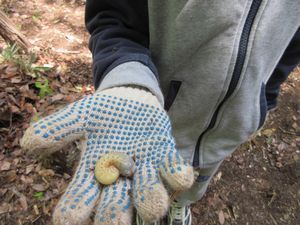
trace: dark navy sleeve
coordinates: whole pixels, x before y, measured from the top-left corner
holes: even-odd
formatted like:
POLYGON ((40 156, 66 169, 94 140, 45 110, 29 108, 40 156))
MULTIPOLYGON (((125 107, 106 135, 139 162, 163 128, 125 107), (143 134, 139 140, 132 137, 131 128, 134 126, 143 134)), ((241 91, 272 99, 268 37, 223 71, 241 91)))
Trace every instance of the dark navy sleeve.
POLYGON ((86 4, 85 21, 87 29, 91 35, 89 43, 89 47, 93 56, 93 70, 94 82, 96 89, 99 85, 104 76, 117 66, 123 63, 134 61, 140 62, 149 68, 157 78, 157 71, 150 57, 149 44, 148 11, 147 0, 87 0, 86 4))
POLYGON ((294 35, 292 39, 277 65, 275 69, 269 79, 266 85, 266 97, 268 109, 269 111, 277 106, 277 97, 279 96, 280 88, 281 84, 286 80, 291 72, 299 65, 300 61, 300 29, 299 27, 297 31, 294 35))

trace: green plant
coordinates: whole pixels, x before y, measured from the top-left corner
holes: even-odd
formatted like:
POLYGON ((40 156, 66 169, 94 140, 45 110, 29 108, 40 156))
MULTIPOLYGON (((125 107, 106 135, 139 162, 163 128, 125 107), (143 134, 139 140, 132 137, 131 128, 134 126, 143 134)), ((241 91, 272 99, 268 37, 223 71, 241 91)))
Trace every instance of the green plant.
POLYGON ((35 63, 37 59, 35 55, 34 54, 30 54, 29 57, 25 58, 20 58, 17 60, 17 64, 19 65, 21 69, 25 74, 30 76, 34 78, 38 78, 39 77, 44 73, 51 70, 52 68, 52 66, 48 65, 40 66, 42 65, 36 65, 35 63))
POLYGON ((16 64, 25 74, 30 76, 34 78, 38 78, 39 77, 45 72, 51 71, 50 70, 54 67, 50 65, 46 65, 40 66, 42 65, 37 65, 34 63, 38 60, 35 54, 31 53, 24 55, 20 53, 20 48, 14 44, 13 45, 9 45, 5 48, 3 50, 1 54, 2 62, 3 63, 7 62, 16 64))
POLYGON ((38 199, 40 199, 44 197, 44 192, 35 192, 33 196, 38 199))
POLYGON ((39 96, 42 98, 46 96, 48 94, 54 93, 52 92, 54 91, 50 88, 48 79, 44 78, 44 81, 36 81, 35 83, 35 87, 39 89, 39 96))
POLYGON ((13 61, 18 57, 18 53, 20 49, 16 44, 11 45, 9 44, 6 48, 5 47, 1 53, 2 62, 9 62, 13 61))
POLYGON ((41 21, 41 17, 42 17, 40 12, 38 11, 37 11, 33 13, 32 18, 33 22, 37 23, 40 19, 41 21))
POLYGON ((37 58, 35 54, 31 53, 27 54, 21 54, 20 49, 16 44, 12 44, 14 45, 9 45, 1 51, 1 63, 12 63, 16 65, 23 73, 36 79, 35 83, 35 87, 40 90, 39 91, 39 96, 42 98, 46 96, 47 94, 51 94, 53 92, 49 85, 49 81, 48 80, 44 75, 44 73, 49 71, 54 67, 51 65, 46 65, 40 66, 42 65, 34 64, 37 62, 37 58))

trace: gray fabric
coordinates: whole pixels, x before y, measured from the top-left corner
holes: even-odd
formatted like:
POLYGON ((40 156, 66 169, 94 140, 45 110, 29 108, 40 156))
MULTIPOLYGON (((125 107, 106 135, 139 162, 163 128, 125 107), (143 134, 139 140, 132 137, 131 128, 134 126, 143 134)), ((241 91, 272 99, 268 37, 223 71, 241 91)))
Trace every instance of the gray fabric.
POLYGON ((156 78, 152 71, 146 66, 141 63, 136 61, 131 61, 133 62, 128 62, 121 64, 113 69, 105 76, 97 90, 99 91, 107 89, 112 87, 128 85, 136 85, 141 86, 146 88, 150 91, 155 95, 156 95, 161 104, 164 105, 164 98, 156 78))
MULTIPOLYGON (((149 0, 150 45, 152 56, 160 76, 160 82, 164 94, 166 95, 170 81, 175 80, 183 81, 175 101, 169 111, 173 127, 173 131, 178 147, 186 159, 191 160, 198 138, 207 126, 218 104, 224 97, 229 85, 236 59, 240 36, 252 2, 243 0, 175 0, 149 0)), ((205 134, 200 146, 200 167, 204 168, 221 161, 230 154, 257 129, 260 118, 260 111, 259 96, 262 82, 266 81, 271 74, 284 50, 295 32, 300 25, 300 0, 263 0, 255 20, 251 35, 246 59, 240 81, 234 93, 221 109, 214 129, 205 134)))
MULTIPOLYGON (((207 127, 218 105, 224 97, 228 88, 233 72, 237 56, 240 37, 253 0, 149 0, 150 48, 154 62, 157 67, 160 77, 160 83, 163 92, 166 97, 170 81, 175 80, 183 82, 179 92, 169 112, 173 128, 173 132, 178 148, 181 152, 183 157, 191 162, 198 138, 207 127)), ((213 168, 229 155, 254 132, 258 129, 260 118, 260 93, 261 87, 268 79, 292 37, 300 25, 300 0, 263 0, 254 21, 248 45, 247 53, 240 79, 235 91, 219 111, 216 124, 211 130, 204 135, 200 145, 200 168, 213 168)), ((118 84, 139 84, 146 87, 162 99, 157 82, 152 73, 139 73, 139 68, 132 68, 128 72, 119 66, 104 79, 100 87, 105 88, 118 84)), ((185 199, 199 199, 206 189, 208 183, 202 184, 190 191, 191 196, 185 199)))

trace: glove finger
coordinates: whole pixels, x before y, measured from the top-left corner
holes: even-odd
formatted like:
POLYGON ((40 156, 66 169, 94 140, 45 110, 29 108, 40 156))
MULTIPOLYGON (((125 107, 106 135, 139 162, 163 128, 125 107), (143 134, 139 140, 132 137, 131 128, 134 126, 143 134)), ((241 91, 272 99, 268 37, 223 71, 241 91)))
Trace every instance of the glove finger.
POLYGON ((184 161, 183 159, 177 151, 170 151, 162 161, 160 165, 160 174, 170 187, 172 190, 179 191, 185 190, 190 188, 192 185, 194 181, 194 176, 193 167, 185 162, 184 161))
POLYGON ((107 186, 103 187, 98 207, 97 206, 96 215, 94 221, 95 225, 132 225, 133 207, 130 197, 131 186, 131 181, 126 178, 119 178, 114 184, 107 186))
POLYGON ((92 176, 88 176, 85 181, 81 180, 81 182, 76 182, 77 176, 72 182, 67 189, 65 193, 60 200, 54 211, 53 218, 53 225, 63 225, 68 224, 73 225, 86 224, 100 194, 100 186, 92 176))
POLYGON ((20 143, 22 148, 28 151, 29 154, 33 154, 37 155, 44 154, 50 154, 60 149, 64 146, 73 141, 83 136, 83 132, 82 115, 84 112, 83 108, 85 107, 86 102, 88 98, 83 99, 83 100, 76 102, 57 112, 40 120, 27 129, 20 143))
POLYGON ((60 200, 58 204, 55 209, 53 216, 53 225, 61 225, 65 224, 74 225, 81 225, 86 223, 89 219, 89 217, 100 195, 101 186, 96 180, 94 174, 94 168, 96 161, 99 157, 99 156, 93 154, 93 149, 88 149, 84 151, 78 167, 74 176, 66 191, 60 200))
POLYGON ((151 223, 157 221, 163 217, 164 217, 167 212, 169 205, 169 197, 167 192, 159 178, 158 170, 155 165, 148 161, 145 162, 145 159, 143 159, 139 167, 138 167, 134 176, 133 185, 133 197, 134 205, 138 213, 142 218, 146 222, 151 223))

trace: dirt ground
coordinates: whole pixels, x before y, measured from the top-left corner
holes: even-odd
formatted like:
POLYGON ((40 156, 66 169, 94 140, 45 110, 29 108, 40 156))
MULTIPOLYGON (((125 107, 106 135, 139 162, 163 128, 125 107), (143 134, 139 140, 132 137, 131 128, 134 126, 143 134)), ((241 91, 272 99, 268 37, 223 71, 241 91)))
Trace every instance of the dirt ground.
MULTIPOLYGON (((47 160, 39 161, 27 157, 20 149, 19 140, 30 122, 50 113, 59 107, 75 100, 92 91, 91 62, 91 56, 88 49, 88 35, 84 26, 84 1, 76 0, 65 1, 61 0, 0 0, 0 7, 15 23, 20 31, 28 37, 39 57, 36 63, 40 65, 51 65, 51 71, 41 73, 43 77, 49 81, 49 87, 53 90, 52 94, 41 98, 39 90, 35 85, 37 77, 24 75, 20 69, 13 64, 9 63, 0 65, 0 224, 6 225, 25 224, 50 224, 52 211, 71 178, 76 162, 74 156, 79 154, 75 143, 67 147, 72 152, 62 151, 47 160)), ((202 200, 193 205, 193 225, 212 225, 216 224, 237 225, 295 225, 300 224, 300 129, 299 125, 300 113, 300 68, 297 68, 282 87, 282 91, 277 109, 269 114, 269 118, 263 129, 254 137, 238 149, 231 157, 227 158, 217 173, 210 186, 208 191, 202 200)), ((5 47, 4 43, 0 41, 0 53, 5 47)))

